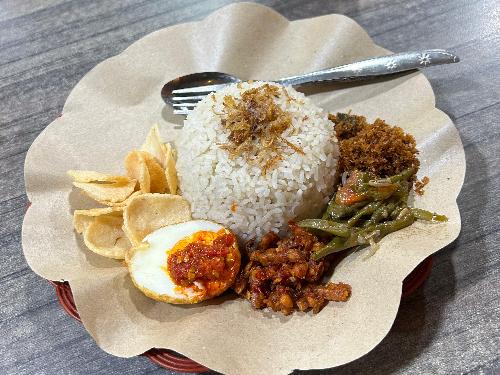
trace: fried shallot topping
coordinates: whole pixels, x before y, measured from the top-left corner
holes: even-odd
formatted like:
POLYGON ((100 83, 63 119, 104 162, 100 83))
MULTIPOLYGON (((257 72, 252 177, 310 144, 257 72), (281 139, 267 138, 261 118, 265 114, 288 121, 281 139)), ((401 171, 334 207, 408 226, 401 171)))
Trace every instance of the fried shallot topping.
POLYGON ((234 158, 242 156, 249 162, 260 166, 264 174, 275 166, 283 157, 283 152, 286 148, 302 154, 302 149, 285 139, 282 134, 292 127, 292 117, 277 104, 276 100, 284 92, 289 101, 291 100, 285 89, 267 84, 244 91, 241 95, 241 100, 229 95, 225 95, 223 103, 223 110, 221 122, 228 135, 228 143, 221 146, 234 158))
POLYGON ((345 301, 349 299, 351 292, 351 288, 348 284, 340 283, 322 283, 323 276, 330 266, 330 262, 327 257, 317 261, 311 259, 311 254, 322 246, 317 237, 291 222, 290 224, 291 238, 281 238, 274 232, 267 233, 248 255, 249 261, 239 274, 233 287, 236 292, 249 300, 254 308, 259 309, 268 307, 275 311, 288 315, 295 310, 304 311, 311 309, 316 314, 330 301, 345 301))
POLYGON ((415 183, 414 189, 417 194, 421 196, 424 194, 424 188, 430 181, 430 180, 428 176, 424 176, 421 180, 417 180, 415 183))

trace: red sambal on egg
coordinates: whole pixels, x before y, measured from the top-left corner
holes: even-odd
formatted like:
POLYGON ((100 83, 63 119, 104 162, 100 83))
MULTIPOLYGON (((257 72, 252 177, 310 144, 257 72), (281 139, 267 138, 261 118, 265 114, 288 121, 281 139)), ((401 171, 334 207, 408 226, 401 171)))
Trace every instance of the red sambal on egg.
POLYGON ((215 296, 223 292, 229 285, 233 283, 240 266, 240 255, 238 250, 235 236, 230 232, 223 229, 217 232, 205 231, 199 231, 190 236, 179 241, 170 252, 167 262, 167 271, 172 279, 178 286, 199 288, 204 290, 207 298, 215 296))

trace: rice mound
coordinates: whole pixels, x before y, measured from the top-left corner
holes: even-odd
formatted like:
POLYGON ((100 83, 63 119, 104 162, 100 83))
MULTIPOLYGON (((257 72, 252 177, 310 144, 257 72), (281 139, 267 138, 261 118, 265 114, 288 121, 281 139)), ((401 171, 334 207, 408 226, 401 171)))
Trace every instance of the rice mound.
POLYGON ((249 164, 242 155, 232 159, 227 151, 220 147, 228 142, 226 131, 221 124, 221 114, 224 110, 223 101, 226 94, 238 99, 244 91, 267 84, 264 82, 234 84, 204 98, 186 118, 183 129, 176 143, 178 156, 176 165, 182 194, 191 204, 193 218, 211 220, 229 228, 244 241, 260 237, 271 230, 281 232, 285 229, 289 220, 318 216, 334 191, 334 182, 339 152, 333 126, 323 111, 302 94, 290 87, 283 87, 273 83, 266 83, 287 90, 288 95, 282 94, 274 100, 277 105, 292 116, 292 127, 282 134, 283 138, 301 148, 304 156, 290 148, 284 151, 282 160, 264 175, 260 166, 249 164))

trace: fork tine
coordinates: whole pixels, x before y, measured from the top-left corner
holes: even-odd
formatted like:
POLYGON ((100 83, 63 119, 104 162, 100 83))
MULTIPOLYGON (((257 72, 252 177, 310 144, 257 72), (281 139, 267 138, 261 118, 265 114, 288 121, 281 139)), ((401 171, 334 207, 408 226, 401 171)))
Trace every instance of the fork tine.
POLYGON ((177 110, 177 109, 173 111, 174 114, 179 115, 185 115, 187 116, 190 111, 185 109, 183 109, 177 110))
POLYGON ((197 103, 190 102, 192 103, 187 102, 185 103, 175 103, 171 105, 175 108, 185 108, 192 109, 199 103, 195 102, 197 103))
POLYGON ((228 85, 226 84, 217 84, 215 85, 210 85, 194 87, 180 89, 174 90, 173 89, 172 94, 188 94, 199 95, 208 94, 215 91, 219 90, 228 85))
POLYGON ((201 100, 207 96, 205 95, 197 95, 193 96, 176 96, 172 97, 172 101, 192 101, 196 100, 197 101, 201 100))

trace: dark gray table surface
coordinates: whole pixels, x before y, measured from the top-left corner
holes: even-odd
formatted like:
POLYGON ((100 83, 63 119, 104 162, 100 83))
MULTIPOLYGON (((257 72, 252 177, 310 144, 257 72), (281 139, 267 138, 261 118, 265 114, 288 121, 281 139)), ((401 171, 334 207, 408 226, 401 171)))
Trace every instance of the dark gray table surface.
MULTIPOLYGON (((500 4, 496 0, 394 1, 389 0, 291 1, 268 0, 263 2, 293 20, 336 12, 348 15, 361 24, 378 44, 394 51, 430 48, 449 48, 461 56, 462 62, 445 68, 436 68, 425 71, 436 93, 437 105, 454 120, 462 138, 467 160, 465 184, 458 200, 464 227, 459 238, 436 255, 432 273, 426 284, 410 300, 403 302, 391 332, 375 350, 353 363, 320 373, 345 374, 402 374, 458 373, 485 374, 500 373, 500 274, 499 270, 500 152, 500 4)), ((131 43, 148 33, 163 27, 200 18, 231 1, 160 0, 152 1, 116 0, 110 1, 74 0, 0 0, 0 253, 0 374, 137 374, 166 372, 142 357, 128 359, 116 358, 100 350, 80 324, 68 317, 58 304, 53 288, 29 269, 23 257, 20 242, 22 220, 27 203, 23 179, 23 164, 27 149, 42 129, 58 116, 72 87, 97 63, 120 52, 131 43)))

